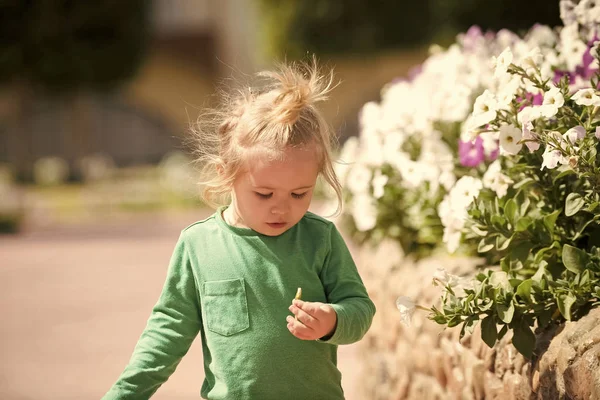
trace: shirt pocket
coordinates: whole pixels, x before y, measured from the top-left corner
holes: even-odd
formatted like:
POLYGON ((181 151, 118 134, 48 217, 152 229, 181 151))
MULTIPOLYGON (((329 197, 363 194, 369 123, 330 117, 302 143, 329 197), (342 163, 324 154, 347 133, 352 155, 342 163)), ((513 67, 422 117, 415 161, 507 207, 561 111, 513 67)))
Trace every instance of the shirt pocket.
POLYGON ((205 312, 205 316, 207 323, 207 329, 215 333, 225 336, 231 336, 241 332, 249 328, 249 318, 244 279, 230 279, 232 280, 209 281, 203 283, 203 305, 205 312))

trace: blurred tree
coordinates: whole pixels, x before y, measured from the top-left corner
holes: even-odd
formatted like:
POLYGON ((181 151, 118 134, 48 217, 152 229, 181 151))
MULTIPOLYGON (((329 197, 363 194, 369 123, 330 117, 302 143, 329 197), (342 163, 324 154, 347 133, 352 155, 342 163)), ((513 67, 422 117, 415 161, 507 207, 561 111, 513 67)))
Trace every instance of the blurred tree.
POLYGON ((456 34, 467 30, 475 24, 485 30, 497 31, 501 29, 507 29, 519 33, 527 30, 537 23, 553 26, 562 25, 559 8, 559 0, 432 0, 435 4, 432 8, 435 29, 434 37, 440 41, 453 41, 456 34))
POLYGON ((445 43, 453 41, 457 33, 465 31, 472 25, 478 25, 484 29, 497 30, 504 28, 516 31, 528 29, 536 22, 553 26, 560 25, 559 0, 425 0, 419 1, 397 0, 384 0, 368 2, 363 0, 258 0, 263 20, 263 37, 269 56, 303 57, 307 52, 320 54, 353 53, 366 53, 383 49, 409 47, 427 44, 433 41, 445 43))
POLYGON ((352 53, 358 54, 401 46, 413 46, 426 43, 430 40, 431 20, 430 5, 428 1, 411 1, 385 0, 370 2, 358 0, 259 0, 263 19, 264 39, 269 55, 274 56, 286 55, 291 58, 302 57, 306 52, 321 54, 352 53))
POLYGON ((133 76, 141 64, 146 49, 149 27, 150 0, 85 0, 0 0, 0 84, 11 87, 15 95, 14 119, 6 131, 9 136, 9 153, 20 175, 27 179, 31 178, 31 161, 28 156, 31 145, 27 131, 24 127, 34 99, 40 93, 58 96, 71 104, 73 159, 80 157, 85 150, 86 134, 85 124, 86 94, 92 91, 105 91, 113 89, 133 76))

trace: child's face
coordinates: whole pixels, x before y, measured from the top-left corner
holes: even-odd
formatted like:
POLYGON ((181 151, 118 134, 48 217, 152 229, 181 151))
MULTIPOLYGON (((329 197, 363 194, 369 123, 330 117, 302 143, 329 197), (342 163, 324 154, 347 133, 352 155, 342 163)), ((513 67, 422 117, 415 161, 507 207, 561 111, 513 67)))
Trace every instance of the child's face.
POLYGON ((260 233, 270 236, 280 235, 298 223, 308 210, 319 171, 319 163, 316 149, 314 145, 309 145, 299 148, 288 148, 285 152, 284 160, 254 160, 248 163, 247 171, 239 176, 233 184, 233 208, 242 224, 260 233))

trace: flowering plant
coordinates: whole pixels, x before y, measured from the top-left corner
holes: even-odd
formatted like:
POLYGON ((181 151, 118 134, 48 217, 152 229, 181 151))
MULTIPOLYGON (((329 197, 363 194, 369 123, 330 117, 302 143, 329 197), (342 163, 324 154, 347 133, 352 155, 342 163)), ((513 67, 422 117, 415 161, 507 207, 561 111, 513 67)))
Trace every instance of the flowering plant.
POLYGON ((443 283, 442 308, 432 307, 431 319, 450 327, 462 324, 462 334, 469 331, 480 321, 483 339, 490 347, 509 330, 513 331, 513 345, 526 357, 533 357, 536 337, 532 328, 543 329, 551 323, 577 319, 600 303, 600 160, 596 157, 600 144, 600 103, 598 62, 600 55, 596 28, 600 22, 600 4, 584 0, 576 4, 569 0, 562 0, 561 13, 565 26, 552 32, 540 46, 528 47, 527 42, 515 36, 513 43, 495 59, 494 83, 475 100, 473 111, 463 125, 462 140, 476 141, 482 135, 488 135, 500 142, 500 157, 487 168, 482 177, 476 172, 461 178, 440 203, 439 211, 444 228, 444 240, 451 251, 461 242, 476 243, 480 254, 492 251, 501 270, 480 272, 472 282, 462 285, 443 283))
MULTIPOLYGON (((460 236, 455 234, 465 225, 457 219, 452 229, 444 228, 444 216, 451 211, 440 207, 443 198, 463 175, 481 176, 498 156, 498 141, 491 133, 482 133, 473 140, 460 136, 471 122, 468 117, 478 96, 487 88, 498 88, 498 96, 508 98, 514 93, 515 80, 511 86, 496 78, 490 58, 515 42, 517 36, 506 29, 495 34, 484 33, 474 26, 465 34, 458 35, 457 42, 445 50, 433 45, 430 57, 406 79, 396 80, 384 87, 380 103, 370 102, 363 107, 360 118, 360 136, 347 141, 340 156, 342 161, 338 173, 347 189, 348 219, 355 235, 360 240, 378 240, 385 237, 397 240, 405 253, 428 254, 444 241, 458 248, 460 236)), ((536 25, 526 37, 524 47, 543 45, 554 37, 551 28, 536 25)), ((497 181, 495 186, 502 187, 505 182, 497 181)), ((470 202, 470 196, 464 196, 464 202, 470 202)), ((459 207, 458 201, 452 204, 459 207)))

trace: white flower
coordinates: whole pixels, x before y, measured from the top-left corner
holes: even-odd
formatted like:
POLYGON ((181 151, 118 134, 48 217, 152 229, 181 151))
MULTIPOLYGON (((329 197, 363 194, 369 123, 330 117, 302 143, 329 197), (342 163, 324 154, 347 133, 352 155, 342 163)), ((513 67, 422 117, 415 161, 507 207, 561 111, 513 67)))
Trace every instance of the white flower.
POLYGON ((558 111, 558 109, 564 105, 564 98, 559 88, 553 86, 549 91, 544 94, 543 104, 540 108, 540 111, 545 117, 550 118, 556 115, 558 111))
POLYGON ((575 12, 575 4, 570 0, 561 0, 559 4, 560 6, 560 16, 565 26, 571 25, 577 21, 577 16, 575 12))
POLYGON ((385 162, 392 163, 399 157, 403 157, 400 155, 402 154, 401 147, 406 139, 406 135, 402 133, 397 129, 390 132, 386 133, 383 139, 383 159, 385 162))
POLYGON ((584 138, 586 134, 586 129, 582 126, 578 125, 568 130, 563 136, 566 139, 572 144, 574 144, 579 140, 584 138))
POLYGON ((482 143, 484 151, 485 157, 490 157, 494 152, 498 150, 498 138, 499 140, 498 132, 484 132, 479 135, 482 139, 482 143))
POLYGON ((446 246, 447 251, 451 254, 455 253, 458 248, 459 248, 462 236, 462 226, 464 226, 464 222, 461 223, 456 219, 453 221, 457 223, 444 226, 443 237, 442 239, 446 246))
POLYGON ((452 208, 455 212, 458 211, 466 212, 467 207, 471 204, 478 195, 482 188, 482 183, 479 179, 469 176, 464 176, 458 180, 455 186, 451 190, 449 194, 452 208))
POLYGON ((600 106, 600 97, 597 95, 595 90, 591 88, 585 88, 587 89, 582 89, 578 91, 572 96, 572 100, 574 100, 576 104, 581 105, 588 106, 592 105, 596 106, 600 106))
POLYGON ((503 151, 509 154, 515 155, 520 151, 522 147, 522 143, 519 143, 522 137, 522 133, 521 130, 512 125, 503 124, 499 130, 499 134, 500 146, 503 151))
POLYGON ((338 161, 335 165, 335 171, 340 181, 341 182, 345 182, 347 174, 351 168, 350 164, 356 161, 358 151, 359 147, 359 140, 356 136, 352 136, 346 140, 342 148, 338 161))
POLYGON ((508 188, 514 181, 507 176, 501 173, 501 166, 500 161, 496 160, 489 166, 486 172, 483 177, 483 186, 496 192, 497 195, 500 199, 506 195, 508 188))
POLYGON ((434 285, 440 285, 445 287, 448 286, 453 287, 459 285, 460 279, 458 276, 448 273, 446 269, 442 267, 438 267, 432 278, 434 285))
POLYGON ((583 25, 587 25, 594 24, 600 22, 600 3, 596 0, 581 0, 577 6, 575 6, 574 11, 577 18, 579 22, 583 25))
POLYGON ((396 305, 400 313, 400 317, 401 321, 406 327, 410 327, 411 323, 412 317, 416 309, 416 305, 414 301, 408 297, 404 296, 399 296, 396 301, 396 305))
POLYGON ((522 124, 523 124, 528 121, 534 121, 542 116, 542 114, 539 106, 531 107, 533 106, 526 106, 519 112, 517 116, 517 120, 522 124))
POLYGON ((439 182, 446 190, 450 190, 455 183, 456 181, 456 177, 452 170, 443 170, 439 177, 439 182))
POLYGON ((508 109, 508 107, 513 100, 519 89, 521 84, 521 77, 514 75, 506 75, 505 78, 498 80, 497 85, 496 100, 497 98, 497 105, 499 109, 508 109))
POLYGON ((352 207, 351 211, 356 227, 360 231, 367 231, 374 228, 376 226, 377 216, 377 210, 373 199, 368 194, 362 194, 352 199, 352 207))
POLYGON ((426 181, 431 181, 436 178, 437 174, 435 170, 435 166, 418 161, 407 160, 403 160, 403 162, 397 166, 402 177, 402 183, 409 188, 416 188, 426 181))
POLYGON ((353 165, 349 172, 347 176, 347 186, 352 194, 357 195, 364 194, 368 192, 372 176, 371 170, 363 164, 358 163, 353 165))
POLYGON ((486 124, 495 119, 497 114, 497 102, 493 94, 489 90, 485 90, 476 100, 474 104, 474 108, 472 116, 472 123, 474 127, 478 127, 486 124))
POLYGON ((552 169, 556 168, 559 163, 564 165, 568 163, 568 160, 564 157, 560 151, 549 145, 543 154, 543 162, 541 166, 541 171, 545 168, 552 169))
POLYGON ((389 179, 387 175, 383 175, 380 170, 377 170, 374 177, 373 178, 372 182, 373 190, 373 197, 377 199, 381 198, 383 196, 384 192, 385 185, 387 184, 388 180, 389 179))
POLYGON ((597 128, 596 126, 595 137, 598 139, 600 139, 600 126, 598 126, 597 128))
POLYGON ((528 148, 531 153, 539 149, 540 145, 537 140, 537 136, 534 134, 532 132, 534 128, 532 122, 528 121, 524 121, 522 125, 522 140, 528 148))
POLYGON ((528 53, 523 60, 523 66, 524 64, 526 70, 531 69, 536 69, 542 60, 543 58, 540 50, 539 47, 534 47, 536 48, 531 49, 528 53))
POLYGON ((513 58, 513 55, 510 47, 506 47, 503 51, 495 60, 495 66, 494 77, 500 77, 507 73, 508 68, 512 62, 513 58))

